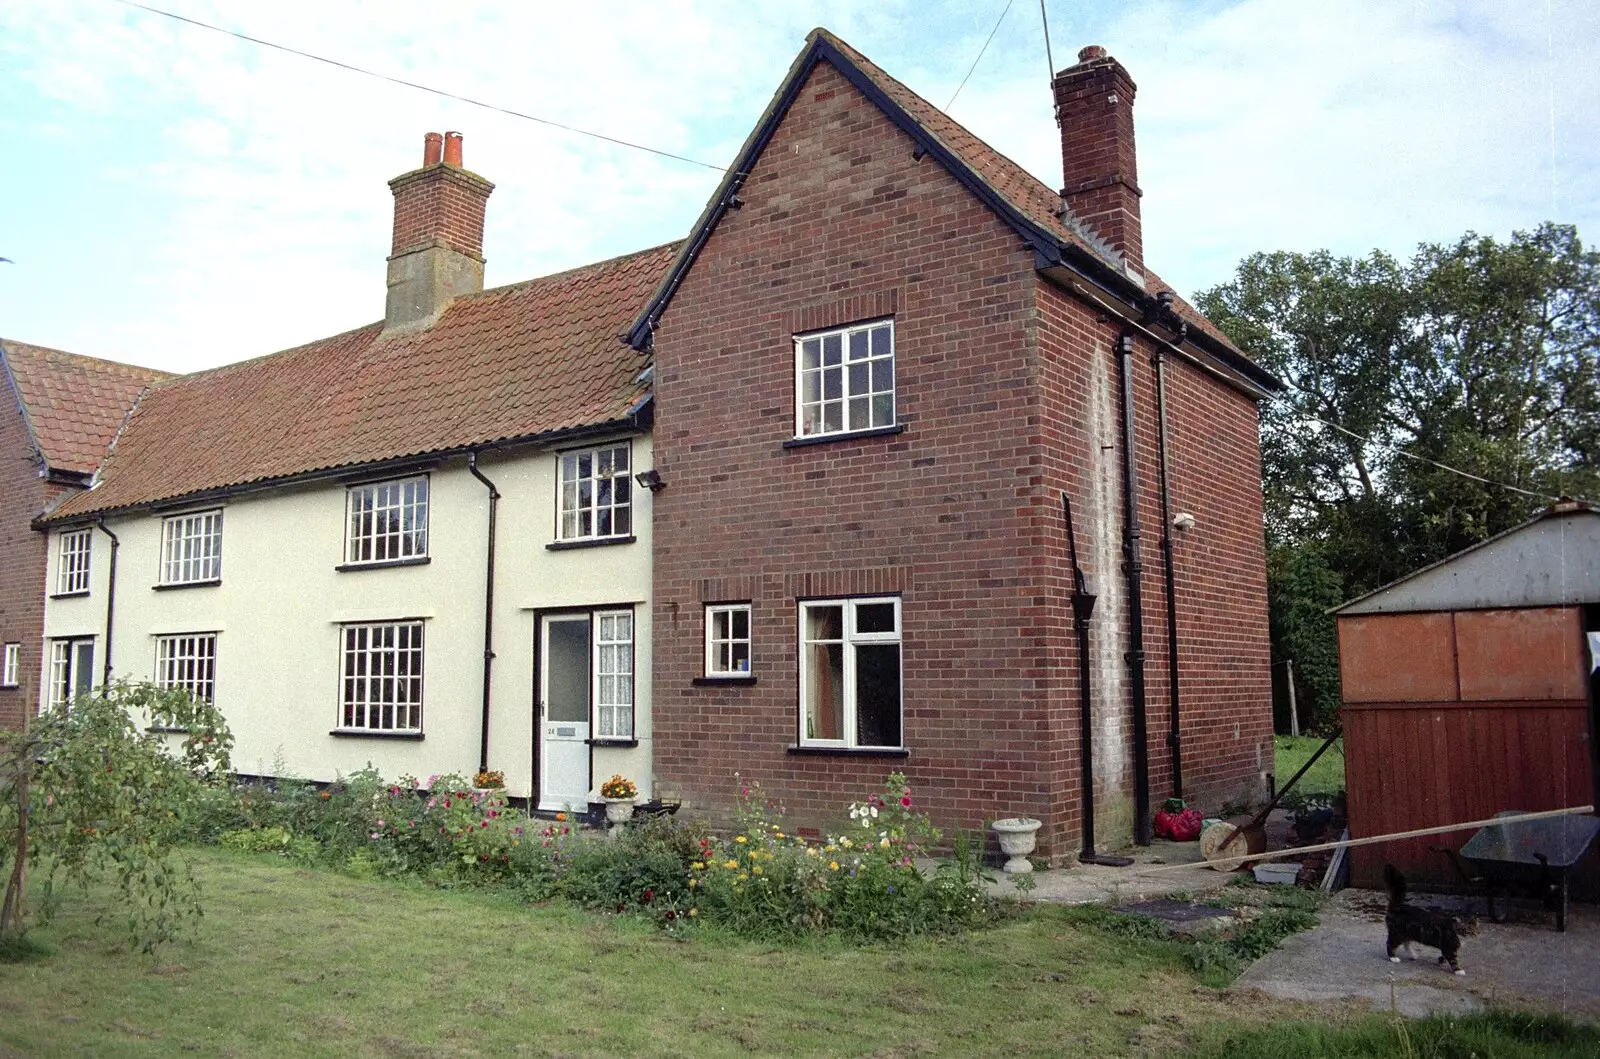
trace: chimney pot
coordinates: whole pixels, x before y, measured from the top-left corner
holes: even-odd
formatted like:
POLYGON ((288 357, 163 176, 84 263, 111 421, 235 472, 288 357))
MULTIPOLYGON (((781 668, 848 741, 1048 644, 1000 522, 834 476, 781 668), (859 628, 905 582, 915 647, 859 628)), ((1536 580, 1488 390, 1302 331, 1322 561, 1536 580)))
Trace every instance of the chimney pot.
POLYGON ((443 160, 445 164, 459 168, 463 167, 462 134, 456 131, 447 131, 444 138, 444 153, 443 160))
POLYGON ((423 165, 425 167, 435 165, 441 162, 443 146, 443 138, 439 132, 430 132, 425 135, 425 143, 423 165))
POLYGON ((1106 58, 1107 52, 1103 46, 1095 45, 1090 45, 1081 49, 1078 53, 1078 59, 1080 63, 1087 62, 1095 59, 1106 58))
POLYGON ((394 229, 388 266, 385 329, 408 329, 431 326, 456 298, 482 291, 484 266, 482 247, 486 204, 494 185, 462 167, 461 134, 453 131, 443 134, 432 132, 425 136, 424 166, 394 178, 388 183, 394 197, 394 229))

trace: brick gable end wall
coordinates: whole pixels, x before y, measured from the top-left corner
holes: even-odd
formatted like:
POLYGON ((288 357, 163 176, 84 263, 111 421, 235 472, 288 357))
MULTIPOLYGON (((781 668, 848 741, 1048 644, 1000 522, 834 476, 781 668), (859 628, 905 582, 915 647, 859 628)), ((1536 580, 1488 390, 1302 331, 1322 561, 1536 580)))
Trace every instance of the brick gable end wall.
POLYGON ((19 687, 0 689, 0 727, 19 728, 27 711, 35 710, 39 696, 47 541, 45 535, 31 529, 29 523, 61 487, 49 486, 38 477, 36 459, 25 423, 13 397, 9 393, 0 414, 0 520, 0 643, 20 643, 19 687))

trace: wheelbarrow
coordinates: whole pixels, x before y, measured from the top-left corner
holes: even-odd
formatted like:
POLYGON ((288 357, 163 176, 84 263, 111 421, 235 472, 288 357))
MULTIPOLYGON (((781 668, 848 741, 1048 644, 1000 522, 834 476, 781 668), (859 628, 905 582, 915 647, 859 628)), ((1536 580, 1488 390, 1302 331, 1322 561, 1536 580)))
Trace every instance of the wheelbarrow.
MULTIPOLYGON (((1496 897, 1505 898, 1513 892, 1531 893, 1556 912, 1556 930, 1565 932, 1569 900, 1569 874, 1584 855, 1600 830, 1600 818, 1590 815, 1573 815, 1484 826, 1458 851, 1446 847, 1430 846, 1431 851, 1447 855, 1468 887, 1484 891, 1491 920, 1502 921, 1496 910, 1496 897)), ((1521 811, 1513 810, 1495 814, 1500 817, 1521 815, 1521 811)))

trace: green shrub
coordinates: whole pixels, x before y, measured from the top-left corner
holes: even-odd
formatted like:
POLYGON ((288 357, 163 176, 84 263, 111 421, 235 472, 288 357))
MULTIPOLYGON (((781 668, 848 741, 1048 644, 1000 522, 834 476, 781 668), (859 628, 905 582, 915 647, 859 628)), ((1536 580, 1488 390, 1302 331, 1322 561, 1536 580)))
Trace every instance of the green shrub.
POLYGON ((226 848, 249 853, 274 853, 299 862, 312 863, 318 860, 322 849, 314 839, 304 836, 297 836, 281 825, 262 828, 247 828, 226 832, 219 837, 218 844, 226 848))

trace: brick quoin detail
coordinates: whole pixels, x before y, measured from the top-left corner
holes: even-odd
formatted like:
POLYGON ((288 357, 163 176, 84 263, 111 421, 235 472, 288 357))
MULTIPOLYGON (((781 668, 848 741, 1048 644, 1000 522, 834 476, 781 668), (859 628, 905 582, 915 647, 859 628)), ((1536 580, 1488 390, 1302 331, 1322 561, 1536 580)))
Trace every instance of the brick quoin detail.
MULTIPOLYGON (((1091 389, 1116 384, 1113 331, 1085 306, 1042 280, 1017 236, 896 127, 827 63, 817 65, 739 192, 745 205, 724 215, 655 331, 655 466, 675 485, 654 497, 654 741, 657 787, 701 810, 728 811, 738 773, 787 805, 799 825, 838 825, 844 804, 875 788, 892 769, 906 771, 920 804, 948 831, 1019 813, 1042 819, 1041 851, 1055 857, 1076 853, 1080 837, 1077 669, 1061 490, 1080 500, 1098 488, 1108 509, 1121 510, 1090 469, 1118 456, 1116 414, 1091 428, 1091 389), (873 592, 901 595, 905 757, 790 755, 797 736, 797 599, 873 592), (794 333, 882 316, 895 318, 897 418, 903 433, 794 447, 794 333), (704 602, 751 600, 755 686, 694 686, 703 667, 704 602)), ((1186 790, 1208 809, 1258 783, 1271 736, 1256 407, 1186 363, 1168 360, 1174 510, 1194 511, 1198 528, 1177 543, 1186 790)), ((1158 805, 1170 784, 1154 407, 1148 348, 1136 363, 1140 488, 1147 531, 1145 593, 1151 796, 1158 805)), ((1078 522, 1081 555, 1120 532, 1120 515, 1078 522)), ((1098 687, 1095 709, 1114 725, 1127 716, 1126 689, 1098 687)), ((1094 636, 1119 651, 1127 629, 1097 615, 1094 636)), ((1122 577, 1119 563, 1085 564, 1098 588, 1122 577)), ((1096 800, 1132 797, 1127 777, 1105 784, 1096 800)))

